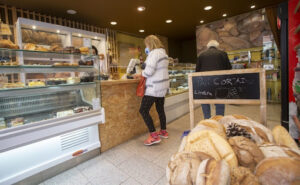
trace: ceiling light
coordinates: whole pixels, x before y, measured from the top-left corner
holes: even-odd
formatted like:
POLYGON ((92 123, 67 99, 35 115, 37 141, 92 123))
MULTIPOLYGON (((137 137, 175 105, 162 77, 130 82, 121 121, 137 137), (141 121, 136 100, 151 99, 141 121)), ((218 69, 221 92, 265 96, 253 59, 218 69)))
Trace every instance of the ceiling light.
POLYGON ((60 30, 55 31, 58 33, 60 33, 60 30))
POLYGON ((226 14, 221 15, 224 17, 225 17, 228 15, 226 14))
POLYGON ((32 29, 36 29, 36 26, 34 25, 33 24, 32 29))
POLYGON ((136 9, 141 12, 141 11, 145 11, 146 8, 144 6, 140 6, 136 9))
POLYGON ((212 6, 207 6, 203 8, 205 9, 203 10, 211 10, 212 8, 212 6))
POLYGON ((113 21, 109 23, 111 23, 111 25, 116 25, 118 23, 114 21, 113 21))
POLYGON ((68 10, 67 11, 68 14, 72 14, 73 15, 77 13, 75 10, 70 9, 68 10))
POLYGON ((98 39, 97 35, 96 37, 95 35, 94 39, 98 39))
POLYGON ((145 30, 141 30, 143 29, 140 30, 138 31, 142 33, 145 32, 145 30))
POLYGON ((172 21, 173 20, 170 19, 166 20, 166 23, 172 23, 172 21))
POLYGON ((79 34, 77 35, 80 37, 83 35, 79 34))
POLYGON ((201 24, 205 22, 203 21, 202 19, 200 22, 201 24))
POLYGON ((257 6, 253 5, 249 8, 253 9, 257 6))

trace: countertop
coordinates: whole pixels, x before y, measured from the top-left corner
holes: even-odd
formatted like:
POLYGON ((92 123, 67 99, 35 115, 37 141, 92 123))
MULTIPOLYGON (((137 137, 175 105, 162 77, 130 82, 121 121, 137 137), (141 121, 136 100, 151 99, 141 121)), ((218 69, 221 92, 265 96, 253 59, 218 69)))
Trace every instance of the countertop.
POLYGON ((126 84, 133 83, 137 83, 140 81, 137 79, 128 79, 124 80, 103 80, 101 81, 101 85, 111 85, 126 84))

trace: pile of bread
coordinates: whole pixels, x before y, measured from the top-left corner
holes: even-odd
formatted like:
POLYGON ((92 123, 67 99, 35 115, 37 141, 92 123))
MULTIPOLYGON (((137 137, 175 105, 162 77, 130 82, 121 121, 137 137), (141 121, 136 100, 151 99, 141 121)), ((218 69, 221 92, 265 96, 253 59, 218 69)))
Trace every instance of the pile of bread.
POLYGON ((286 129, 281 126, 274 127, 272 131, 263 125, 252 120, 247 117, 239 115, 233 115, 231 116, 217 116, 210 119, 201 121, 188 135, 183 138, 178 152, 171 157, 166 170, 168 184, 173 185, 300 185, 300 151, 296 143, 290 136, 286 129))
POLYGON ((46 45, 61 44, 61 39, 58 34, 45 32, 41 31, 37 31, 26 29, 22 29, 22 41, 25 43, 29 43, 42 44, 46 45))

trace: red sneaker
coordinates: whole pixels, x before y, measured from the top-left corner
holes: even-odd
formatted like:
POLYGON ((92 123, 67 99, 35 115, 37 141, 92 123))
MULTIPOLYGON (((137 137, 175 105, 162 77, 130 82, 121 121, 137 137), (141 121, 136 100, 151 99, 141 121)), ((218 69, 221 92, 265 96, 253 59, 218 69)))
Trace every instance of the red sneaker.
POLYGON ((151 132, 153 133, 150 133, 149 137, 144 141, 144 145, 150 146, 151 145, 156 144, 161 142, 160 136, 155 132, 151 132))
POLYGON ((169 138, 168 137, 168 132, 165 130, 160 130, 158 133, 159 136, 165 139, 169 138))

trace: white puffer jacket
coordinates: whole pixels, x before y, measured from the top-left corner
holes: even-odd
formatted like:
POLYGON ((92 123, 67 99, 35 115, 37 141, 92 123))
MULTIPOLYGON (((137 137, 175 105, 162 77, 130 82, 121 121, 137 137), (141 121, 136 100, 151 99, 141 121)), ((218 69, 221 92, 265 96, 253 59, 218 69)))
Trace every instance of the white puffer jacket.
POLYGON ((145 64, 146 62, 146 67, 142 74, 146 79, 146 88, 145 95, 149 96, 158 97, 165 97, 166 94, 169 88, 169 84, 168 63, 169 65, 168 57, 166 53, 165 49, 159 48, 160 49, 155 49, 151 51, 146 59, 145 64))

